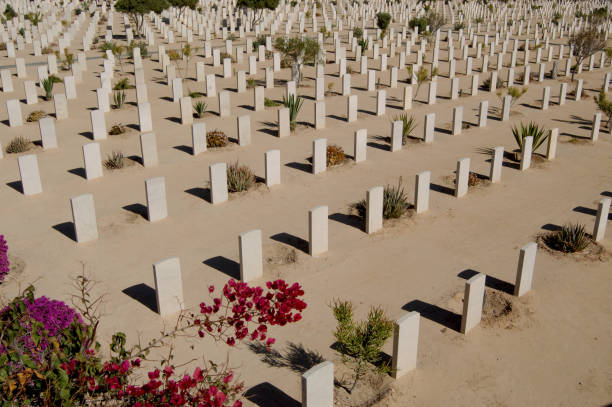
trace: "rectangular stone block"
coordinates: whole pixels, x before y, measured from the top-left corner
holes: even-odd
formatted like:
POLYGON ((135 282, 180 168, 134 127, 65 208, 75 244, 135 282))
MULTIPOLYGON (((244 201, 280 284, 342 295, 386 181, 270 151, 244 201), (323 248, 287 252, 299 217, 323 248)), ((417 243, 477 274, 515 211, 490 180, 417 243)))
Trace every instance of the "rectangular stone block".
POLYGON ((98 88, 97 90, 96 88, 96 93, 98 106, 98 110, 99 110, 105 113, 110 111, 110 109, 109 92, 104 88, 98 88))
POLYGON ((228 197, 227 174, 227 167, 226 163, 216 163, 209 166, 210 184, 210 189, 211 203, 216 204, 221 203, 227 201, 228 197))
POLYGON ((247 282, 257 279, 263 276, 262 247, 262 243, 261 230, 258 229, 239 234, 240 271, 240 281, 247 282))
POLYGON ((312 173, 315 174, 321 173, 325 171, 327 162, 327 140, 324 138, 314 139, 313 144, 312 169, 312 173))
POLYGON ((332 362, 326 361, 311 368, 302 375, 302 407, 334 407, 334 367, 332 362))
POLYGON ((192 123, 192 154, 195 156, 206 151, 207 149, 206 126, 207 125, 203 122, 192 123))
POLYGON ((470 167, 470 158, 464 158, 457 161, 456 176, 455 197, 459 198, 467 194, 468 190, 468 186, 470 167))
POLYGON ((155 133, 149 132, 151 133, 141 133, 140 138, 142 161, 144 167, 150 167, 158 165, 158 154, 157 150, 156 137, 155 133))
POLYGON ((138 108, 139 128, 141 132, 149 132, 153 131, 152 125, 151 106, 149 102, 138 103, 138 108))
POLYGON ((528 292, 531 289, 537 249, 537 243, 531 242, 520 249, 517 273, 514 291, 514 296, 521 296, 528 292))
POLYGON ((54 121, 52 117, 45 117, 40 119, 38 123, 43 149, 48 149, 57 148, 57 140, 54 121))
POLYGON ((360 129, 354 132, 354 159, 356 163, 366 160, 367 144, 367 129, 360 129))
POLYGON ((27 196, 42 193, 42 188, 36 154, 26 154, 18 157, 18 162, 23 194, 27 196))
POLYGON ((158 313, 163 317, 175 314, 181 311, 184 307, 183 287, 182 282, 180 262, 179 257, 171 257, 153 264, 157 309, 158 313))
POLYGON ((559 133, 559 129, 557 128, 553 128, 550 132, 548 139, 546 157, 549 160, 553 160, 556 156, 557 146, 559 133))
POLYGON ((488 101, 484 100, 486 101, 481 101, 479 107, 479 127, 486 127, 487 122, 488 110, 488 101))
POLYGON ((383 228, 383 206, 384 188, 381 186, 377 186, 366 191, 366 212, 365 231, 368 235, 374 233, 383 228))
POLYGON ((171 82, 172 86, 173 102, 177 103, 183 96, 182 78, 176 78, 171 80, 173 81, 171 82))
POLYGON ((90 180, 98 178, 103 176, 103 172, 101 158, 100 147, 99 143, 89 143, 82 146, 83 152, 86 179, 90 180))
POLYGON ((352 95, 347 97, 347 122, 351 123, 357 120, 358 104, 358 96, 356 95, 352 95))
POLYGON ((216 97, 217 95, 216 90, 215 75, 213 74, 209 74, 207 75, 206 76, 206 96, 209 97, 216 97))
POLYGON ((502 167, 504 156, 504 146, 497 146, 493 151, 491 162, 490 173, 490 179, 491 183, 497 183, 501 181, 501 177, 502 167))
POLYGON ((419 214, 428 211, 429 207, 429 197, 430 187, 431 171, 424 171, 416 174, 415 189, 415 193, 414 204, 416 213, 419 214))
POLYGON ((469 279, 465 284, 464 298, 463 303, 463 311, 461 323, 461 333, 466 334, 481 322, 482 312, 484 298, 486 274, 478 273, 478 274, 469 279))
POLYGON ((93 140, 100 140, 107 139, 107 133, 104 112, 97 109, 90 112, 91 124, 93 140))
POLYGON ((320 102, 315 102, 315 109, 314 125, 316 130, 325 128, 325 121, 326 115, 325 102, 323 101, 318 101, 320 102))
POLYGON ((228 91, 222 91, 220 92, 219 93, 219 99, 218 97, 219 105, 219 115, 222 117, 227 117, 231 115, 230 94, 228 91))
POLYGON ((148 220, 151 222, 155 222, 166 218, 168 214, 167 211, 167 206, 165 182, 165 177, 156 177, 145 180, 145 184, 147 203, 147 208, 148 220))
POLYGON ((432 80, 429 84, 428 100, 428 104, 435 104, 437 95, 437 82, 432 80))
POLYGON ((453 109, 453 124, 452 135, 457 135, 461 134, 462 130, 462 124, 463 108, 462 106, 458 106, 453 109))
POLYGON ((26 97, 26 104, 29 105, 37 104, 38 102, 38 97, 35 82, 30 80, 31 81, 24 81, 24 89, 26 97))
POLYGON ((593 123, 591 131, 591 140, 594 142, 598 140, 601 122, 601 112, 596 112, 593 119, 593 123))
POLYGON ((598 208, 594 228, 593 235, 593 239, 597 242, 601 241, 605 237, 605 233, 610 210, 611 200, 610 198, 603 198, 598 204, 598 208))
POLYGON ((315 100, 318 101, 323 101, 325 97, 324 82, 324 78, 322 77, 317 77, 315 80, 315 100))
POLYGON ((384 90, 380 90, 378 91, 377 92, 377 104, 376 115, 379 116, 384 115, 386 112, 386 91, 384 90))
POLYGON ((73 100, 77 98, 76 84, 74 76, 67 76, 65 77, 64 78, 64 85, 66 97, 69 100, 73 100))
POLYGON ((54 105, 56 118, 58 120, 63 120, 68 118, 68 110, 67 99, 65 94, 53 94, 54 105))
POLYGON ((193 122, 193 112, 192 97, 187 96, 180 98, 180 103, 181 125, 191 125, 193 122))
POLYGON ((4 69, 0 70, 0 78, 2 82, 2 89, 3 93, 9 93, 14 91, 14 87, 13 85, 11 73, 9 69, 4 69))
POLYGON ((512 96, 508 95, 507 95, 503 97, 502 114, 502 121, 506 121, 509 120, 510 116, 510 112, 512 100, 512 96))
POLYGON ((290 134, 290 113, 288 108, 280 108, 278 111, 278 134, 277 132, 279 138, 284 137, 288 137, 290 134))
POLYGON ((423 138, 426 144, 427 143, 432 143, 434 140, 435 118, 435 113, 429 113, 425 115, 424 134, 423 138))
POLYGON ((413 86, 409 85, 404 88, 403 99, 403 110, 410 110, 412 107, 412 102, 413 96, 412 87, 413 86))
POLYGON ((238 141, 240 146, 245 146, 251 144, 251 124, 249 115, 245 115, 237 117, 237 127, 238 141))
POLYGON ((23 121, 21 109, 20 105, 20 101, 17 99, 6 100, 6 105, 8 114, 9 124, 10 127, 18 127, 23 125, 23 121))
POLYGON ((530 136, 523 139, 523 144, 521 153, 520 170, 524 171, 530 168, 532 152, 533 142, 533 138, 534 137, 530 136))
POLYGON ((92 194, 85 194, 72 198, 71 199, 71 206, 74 225, 75 237, 77 243, 84 243, 98 239, 98 233, 96 219, 94 202, 92 194))
POLYGON ((281 184, 281 171, 280 154, 280 150, 270 150, 265 153, 265 173, 266 185, 269 187, 281 184))
POLYGON ((392 376, 396 379, 398 379, 410 371, 417 367, 417 359, 420 321, 420 315, 417 311, 412 311, 395 322, 394 328, 393 345, 392 368, 392 376))
POLYGON ((319 206, 309 210, 309 254, 314 257, 316 257, 327 252, 328 250, 328 206, 319 206))
POLYGON ((400 119, 392 122, 391 148, 391 152, 399 151, 402 149, 403 137, 403 123, 400 119))
POLYGON ((543 90, 543 94, 542 99, 543 97, 542 106, 542 110, 547 110, 549 106, 550 96, 550 88, 549 86, 545 86, 543 90))

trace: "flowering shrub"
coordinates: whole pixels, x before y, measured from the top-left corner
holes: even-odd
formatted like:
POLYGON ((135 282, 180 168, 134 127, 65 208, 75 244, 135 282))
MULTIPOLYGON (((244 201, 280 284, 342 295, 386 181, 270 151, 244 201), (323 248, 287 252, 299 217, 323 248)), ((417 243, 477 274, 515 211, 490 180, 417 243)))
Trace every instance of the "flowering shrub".
POLYGON ((5 277, 10 271, 10 263, 8 259, 8 248, 7 243, 3 235, 0 235, 0 281, 4 281, 5 277))
POLYGON ((99 352, 100 346, 96 340, 98 321, 95 308, 101 297, 92 300, 88 291, 88 280, 83 276, 78 278, 80 289, 79 304, 75 303, 76 310, 62 302, 34 296, 34 288, 30 287, 0 311, 0 391, 9 405, 91 405, 92 400, 103 405, 143 407, 189 406, 208 407, 241 407, 240 395, 244 384, 234 381, 234 373, 226 366, 219 366, 212 362, 203 367, 196 367, 193 373, 177 374, 171 364, 173 346, 169 346, 170 353, 161 363, 160 367, 148 372, 148 380, 143 384, 134 384, 134 374, 151 350, 168 344, 178 335, 208 336, 232 346, 243 338, 265 342, 268 347, 274 343, 274 339, 268 336, 268 327, 275 325, 283 326, 300 320, 306 305, 300 298, 304 293, 300 285, 278 280, 266 283, 266 289, 231 280, 223 288, 218 296, 214 296, 215 286, 208 287, 211 305, 201 302, 198 313, 180 313, 173 330, 164 331, 145 346, 138 345, 126 350, 126 336, 122 333, 114 333, 110 346, 110 358, 103 360, 99 352))

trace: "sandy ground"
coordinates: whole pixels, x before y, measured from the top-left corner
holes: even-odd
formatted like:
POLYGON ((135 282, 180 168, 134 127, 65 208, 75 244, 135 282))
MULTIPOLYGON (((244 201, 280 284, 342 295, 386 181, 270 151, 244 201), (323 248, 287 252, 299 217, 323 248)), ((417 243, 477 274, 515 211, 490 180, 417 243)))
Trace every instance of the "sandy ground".
MULTIPOLYGON (((204 98, 212 112, 203 119, 209 130, 217 128, 236 138, 236 115, 251 114, 253 145, 212 150, 194 158, 190 153, 191 129, 177 122, 180 112, 155 57, 144 62, 161 165, 145 169, 137 162, 122 171, 106 171, 103 178, 88 182, 82 177, 82 145, 91 142, 89 111, 96 108, 97 72, 103 71, 101 59, 88 61, 88 70, 77 88, 79 99, 68 102, 70 119, 56 122, 59 149, 46 151, 36 148, 44 193, 27 198, 21 194, 16 155, 6 155, 0 162, 0 197, 3 203, 0 230, 8 241, 11 254, 25 261, 25 269, 2 287, 2 295, 9 298, 21 285, 36 281, 37 293, 68 300, 70 280, 85 265, 107 294, 106 315, 102 321, 101 337, 121 329, 132 338, 154 336, 162 325, 154 304, 152 263, 171 256, 180 257, 187 306, 196 306, 206 295, 208 284, 220 286, 238 271, 238 233, 260 227, 264 238, 265 275, 261 282, 279 277, 304 284, 308 306, 301 323, 273 331, 281 360, 292 347, 307 367, 314 354, 336 363, 338 380, 345 372, 338 354, 332 349, 334 321, 328 305, 333 298, 352 299, 362 317, 371 305, 382 305, 394 320, 412 309, 422 312, 418 369, 395 382, 382 406, 577 406, 602 406, 612 402, 611 296, 610 261, 580 261, 539 250, 532 292, 520 299, 509 323, 484 323, 465 336, 457 332, 464 280, 477 271, 500 280, 490 290, 505 292, 513 288, 519 248, 553 225, 579 221, 591 231, 598 200, 612 194, 612 136, 604 129, 595 144, 588 140, 595 107, 592 101, 608 68, 583 73, 585 93, 581 102, 570 100, 562 107, 556 104, 560 81, 532 82, 526 95, 514 106, 510 122, 497 121, 500 98, 485 91, 449 101, 450 81, 445 77, 448 64, 441 62, 437 104, 430 106, 415 101, 412 111, 419 123, 414 135, 422 136, 424 114, 436 112, 435 143, 410 143, 400 152, 390 153, 383 138, 390 136, 391 118, 401 112, 401 98, 407 74, 400 71, 400 87, 387 90, 387 115, 375 117, 376 94, 365 91, 366 75, 353 74, 353 93, 359 95, 359 120, 346 124, 346 97, 326 96, 327 120, 323 131, 301 125, 290 138, 278 139, 272 133, 277 107, 252 113, 253 93, 235 94, 236 78, 221 79, 222 67, 213 68, 209 57, 206 70, 217 74, 217 89, 231 90, 232 118, 218 118, 216 98, 204 98), (480 150, 497 146, 515 149, 510 126, 529 120, 561 130, 557 160, 536 164, 525 173, 504 165, 501 184, 473 187, 465 198, 457 199, 448 193, 458 158, 471 157, 471 170, 488 176, 490 158, 480 150), (349 204, 365 197, 365 191, 376 185, 397 184, 399 176, 412 200, 415 173, 426 170, 433 171, 429 213, 388 223, 382 232, 368 237, 359 222, 347 215, 349 204), (282 185, 269 189, 264 187, 230 198, 229 202, 214 207, 206 200, 209 164, 239 160, 264 177, 264 151, 281 149, 282 185), (352 155, 354 130, 367 127, 369 146, 365 163, 349 163, 313 177, 308 163, 313 139, 323 137, 352 155), (94 195, 100 239, 95 242, 77 245, 71 237, 69 198, 85 193, 94 195), (313 259, 302 251, 308 235, 307 210, 319 205, 329 205, 329 254, 313 259), (145 203, 144 179, 165 176, 169 218, 151 225, 142 215, 145 203), (486 128, 470 127, 457 137, 449 134, 453 106, 463 105, 465 122, 475 123, 481 100, 489 100, 490 117, 486 128), (552 105, 546 113, 540 110, 542 86, 552 86, 552 105), (296 261, 287 263, 294 250, 296 261)), ((229 360, 249 388, 249 406, 299 406, 301 365, 274 367, 245 343, 229 351, 229 360)), ((128 90, 128 107, 105 114, 107 127, 119 122, 135 128, 100 142, 103 156, 120 150, 127 156, 140 156, 135 90, 128 90)), ((219 361, 225 360, 227 348, 202 341, 178 349, 179 360, 202 356, 219 361)), ((298 91, 307 98, 298 120, 313 122, 314 67, 306 67, 305 86, 298 91)), ((0 142, 4 147, 15 135, 40 140, 37 123, 9 129, 8 121, 1 125, 0 142)), ((203 59, 201 49, 191 61, 183 89, 204 92, 204 84, 195 82, 195 62, 203 59)), ((266 91, 266 98, 281 100, 290 71, 276 73, 277 87, 266 91)), ((0 94, 0 105, 13 98, 25 99, 22 82, 13 76, 15 92, 0 94)), ((34 109, 53 113, 52 102, 42 101, 34 106, 21 105, 24 118, 34 109)), ((326 67, 326 79, 342 90, 336 64, 326 67)), ((612 232, 601 242, 606 251, 612 251, 612 232)), ((471 80, 461 75, 461 88, 468 91, 471 80)), ((428 93, 424 84, 416 98, 422 102, 428 93)), ((35 67, 28 67, 28 79, 37 80, 35 67)), ((0 65, 13 64, 1 51, 0 65)), ((115 34, 123 33, 121 20, 117 17, 115 34)), ((457 73, 465 73, 465 62, 457 62, 457 73)), ((246 57, 236 70, 249 70, 246 57)), ((380 83, 388 85, 389 72, 384 72, 380 83)), ((8 118, 5 107, 0 110, 0 121, 8 118)), ((359 69, 349 52, 349 67, 359 69)), ((333 56, 333 45, 328 41, 328 59, 333 56)), ((127 73, 133 70, 131 63, 123 64, 127 73)), ((265 78, 260 64, 257 80, 265 78)), ((384 349, 391 353, 391 340, 384 349)), ((54 92, 64 92, 61 83, 54 92)))

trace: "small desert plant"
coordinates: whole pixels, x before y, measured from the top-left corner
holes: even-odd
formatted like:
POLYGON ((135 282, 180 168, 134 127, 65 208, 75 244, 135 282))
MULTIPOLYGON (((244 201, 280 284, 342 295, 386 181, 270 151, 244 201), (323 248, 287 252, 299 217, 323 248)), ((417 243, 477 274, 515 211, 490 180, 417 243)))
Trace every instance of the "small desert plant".
POLYGON ((283 105, 289 109, 290 121, 290 127, 291 131, 294 131, 297 123, 297 117, 302 107, 303 103, 303 99, 299 96, 292 94, 287 98, 283 95, 283 105))
POLYGON ((201 101, 197 101, 193 106, 194 111, 197 117, 200 118, 204 117, 204 115, 206 112, 207 108, 207 104, 201 101))
POLYGON ((11 154, 21 153, 27 151, 31 148, 32 144, 30 140, 22 136, 17 136, 10 141, 5 149, 6 153, 11 154))
MULTIPOLYGON (((491 80, 492 79, 488 78, 483 81, 483 88, 487 90, 491 90, 491 80)), ((504 84, 503 80, 498 77, 496 81, 496 89, 499 89, 504 87, 504 84)))
POLYGON ((28 122, 37 122, 44 117, 48 116, 47 115, 46 112, 38 110, 37 111, 33 111, 33 112, 29 114, 26 120, 28 122))
POLYGON ((527 87, 523 87, 522 89, 517 87, 509 87, 507 90, 507 95, 511 96, 511 106, 515 104, 527 91, 527 87))
POLYGON ((48 78, 40 80, 45 93, 44 98, 46 100, 50 100, 52 97, 52 93, 53 87, 55 83, 51 77, 48 78))
POLYGON ((126 98, 126 95, 124 91, 116 91, 113 95, 113 104, 115 109, 120 109, 124 106, 126 98))
MULTIPOLYGON (((411 205, 408 201, 408 198, 402 186, 401 176, 397 187, 388 185, 384 188, 383 195, 383 218, 386 219, 399 218, 405 214, 409 209, 411 205)), ((367 207, 365 198, 364 199, 350 205, 350 209, 354 211, 358 217, 365 219, 366 215, 366 209, 367 207)))
POLYGON ((220 130, 217 129, 212 131, 207 132, 207 148, 221 147, 225 147, 230 142, 226 134, 220 130))
POLYGON ((329 95, 333 94, 335 85, 333 82, 329 82, 327 86, 327 94, 329 95))
POLYGON ((272 99, 269 98, 265 98, 264 101, 264 106, 269 107, 275 107, 280 105, 281 104, 277 102, 272 99))
POLYGON ((346 159, 344 151, 342 147, 335 145, 328 145, 326 151, 326 163, 327 167, 335 166, 343 163, 346 159))
POLYGON ((381 362, 381 350, 384 344, 393 334, 393 323, 381 307, 371 307, 366 320, 362 321, 354 321, 353 304, 349 301, 334 300, 331 306, 337 325, 334 336, 338 344, 338 350, 342 354, 344 363, 350 363, 353 371, 353 382, 348 392, 351 393, 355 388, 359 380, 366 374, 369 369, 377 369, 384 372, 389 370, 389 366, 385 364, 376 368, 377 363, 381 362))
POLYGON ((189 89, 188 88, 187 92, 190 98, 195 99, 203 97, 204 95, 203 93, 196 91, 192 91, 189 89))
POLYGON ((254 185, 256 180, 253 172, 248 166, 242 165, 236 162, 227 166, 227 183, 229 192, 239 192, 246 191, 254 185))
POLYGON ((361 54, 364 55, 368 47, 368 40, 363 38, 361 38, 358 40, 358 44, 361 48, 361 54))
POLYGON ((175 61, 180 59, 181 57, 178 51, 174 50, 170 50, 167 54, 170 60, 171 61, 175 61))
POLYGON ((109 169, 110 170, 120 169, 124 167, 125 165, 125 159, 123 153, 119 151, 115 151, 108 155, 107 157, 103 164, 105 168, 109 169))
POLYGON ((361 28, 357 27, 356 26, 353 30, 353 33, 354 37, 359 38, 361 38, 363 35, 363 30, 361 28))
POLYGON ((403 126, 402 133, 402 144, 405 145, 409 137, 412 137, 413 133, 416 128, 417 124, 414 115, 408 115, 407 113, 403 113, 398 115, 393 118, 393 121, 402 121, 403 126))
POLYGON ((10 271, 10 262, 8 256, 8 246, 6 241, 4 235, 0 235, 0 281, 4 281, 6 276, 10 271))
POLYGON ((545 243, 553 249, 566 253, 574 253, 582 251, 590 245, 592 241, 589 235, 585 231, 585 227, 580 224, 565 224, 560 230, 552 232, 544 237, 545 243))
POLYGON ((249 89, 255 88, 257 84, 255 80, 255 79, 250 78, 246 80, 246 87, 249 89))
POLYGON ((463 22, 459 22, 454 24, 454 30, 457 31, 458 31, 465 28, 465 24, 463 22))
POLYGON ((519 126, 512 126, 512 132, 519 149, 522 151, 523 147, 523 142, 526 137, 533 137, 532 151, 536 151, 546 140, 549 136, 550 132, 543 127, 533 122, 531 122, 525 126, 522 122, 519 126))
POLYGON ((111 135, 117 135, 122 134, 126 132, 126 126, 125 126, 122 124, 115 124, 110 128, 109 133, 111 135))
POLYGON ((113 87, 113 90, 123 90, 132 88, 132 87, 129 83, 129 79, 127 78, 123 78, 118 81, 117 81, 113 87))

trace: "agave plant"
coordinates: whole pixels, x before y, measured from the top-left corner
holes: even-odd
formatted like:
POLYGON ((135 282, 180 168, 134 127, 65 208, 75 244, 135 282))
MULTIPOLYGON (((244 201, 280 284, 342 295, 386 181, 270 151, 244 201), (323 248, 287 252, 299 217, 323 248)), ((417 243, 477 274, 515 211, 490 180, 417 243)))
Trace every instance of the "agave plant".
POLYGON ((292 94, 288 97, 290 98, 283 97, 283 105, 289 109, 290 121, 290 127, 291 131, 294 131, 297 123, 297 117, 301 108, 303 104, 303 99, 299 96, 292 94))
POLYGON ((114 151, 109 155, 108 155, 106 159, 103 164, 104 164, 105 168, 109 169, 110 170, 120 169, 124 167, 125 165, 125 161, 123 153, 119 151, 114 151))
POLYGON ((533 137, 533 151, 535 151, 546 141, 550 134, 550 131, 539 125, 533 122, 528 123, 530 124, 525 125, 521 122, 520 126, 512 126, 512 132, 519 149, 519 150, 523 151, 523 142, 526 137, 533 137))
POLYGON ((409 115, 405 113, 393 117, 393 121, 402 121, 403 126, 402 135, 402 144, 405 145, 409 137, 412 137, 412 134, 416 128, 417 124, 414 115, 409 115))
POLYGON ((546 244, 553 249, 561 251, 565 253, 573 253, 582 251, 588 247, 591 243, 591 239, 585 230, 584 226, 580 224, 568 224, 563 226, 560 230, 551 233, 545 237, 546 244))
POLYGON ((207 109, 207 104, 201 101, 197 101, 193 106, 194 111, 196 115, 198 118, 202 118, 204 115, 207 109))
POLYGON ((120 109, 124 106, 126 98, 126 95, 124 91, 116 91, 113 95, 113 100, 114 106, 116 109, 120 109))

